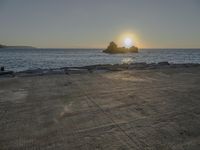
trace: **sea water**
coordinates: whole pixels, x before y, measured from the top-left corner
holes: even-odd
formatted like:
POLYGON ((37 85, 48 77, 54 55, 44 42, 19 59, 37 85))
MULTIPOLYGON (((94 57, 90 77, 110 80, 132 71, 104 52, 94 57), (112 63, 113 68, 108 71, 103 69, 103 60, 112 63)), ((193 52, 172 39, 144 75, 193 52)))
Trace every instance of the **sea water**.
POLYGON ((76 67, 92 65, 101 64, 112 64, 131 63, 138 62, 155 63, 160 62, 167 61, 171 63, 200 63, 200 49, 140 49, 139 53, 117 54, 107 54, 103 53, 101 49, 0 49, 0 66, 5 66, 6 70, 21 71, 31 69, 35 69, 39 68, 44 69, 54 68, 69 67, 76 67))

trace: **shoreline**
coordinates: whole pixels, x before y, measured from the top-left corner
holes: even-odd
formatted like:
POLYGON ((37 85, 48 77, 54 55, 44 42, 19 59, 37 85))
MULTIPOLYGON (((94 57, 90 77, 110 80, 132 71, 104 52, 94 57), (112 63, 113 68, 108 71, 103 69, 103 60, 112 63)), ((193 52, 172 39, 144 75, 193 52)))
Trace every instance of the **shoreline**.
POLYGON ((5 71, 1 71, 0 73, 0 77, 6 77, 25 76, 32 76, 45 75, 64 74, 79 74, 86 73, 103 72, 116 71, 135 70, 133 69, 140 70, 154 69, 179 68, 183 68, 200 67, 200 64, 196 63, 188 63, 178 64, 165 62, 153 63, 146 63, 142 62, 140 63, 120 64, 104 64, 94 65, 79 67, 63 67, 59 68, 41 69, 42 68, 34 69, 30 69, 22 71, 15 72, 11 70, 5 71))

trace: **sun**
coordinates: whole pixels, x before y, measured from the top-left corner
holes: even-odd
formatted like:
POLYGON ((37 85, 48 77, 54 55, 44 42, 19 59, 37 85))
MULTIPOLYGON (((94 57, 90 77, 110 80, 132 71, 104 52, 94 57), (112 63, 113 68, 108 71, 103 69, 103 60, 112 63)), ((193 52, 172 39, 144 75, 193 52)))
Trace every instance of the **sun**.
POLYGON ((129 48, 133 46, 133 42, 131 38, 127 37, 126 39, 125 37, 123 44, 124 42, 124 47, 127 48, 129 48))
POLYGON ((115 40, 117 44, 121 47, 130 48, 133 46, 142 47, 141 44, 139 37, 139 34, 135 32, 132 32, 131 30, 129 31, 125 31, 118 33, 118 37, 117 35, 115 40))

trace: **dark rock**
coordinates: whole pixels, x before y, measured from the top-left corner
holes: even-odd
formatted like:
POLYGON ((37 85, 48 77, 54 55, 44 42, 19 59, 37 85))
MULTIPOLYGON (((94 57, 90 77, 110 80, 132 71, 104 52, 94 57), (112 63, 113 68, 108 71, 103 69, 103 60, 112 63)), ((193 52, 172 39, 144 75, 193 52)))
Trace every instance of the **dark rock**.
POLYGON ((29 70, 23 71, 20 73, 30 74, 34 74, 43 73, 44 70, 43 70, 39 68, 37 69, 29 70))
POLYGON ((13 71, 5 71, 5 67, 1 66, 3 67, 0 67, 0 77, 14 77, 15 75, 13 71))
POLYGON ((159 62, 158 65, 164 66, 165 65, 171 65, 167 62, 159 62))
POLYGON ((89 73, 88 69, 79 69, 75 68, 71 68, 67 70, 65 70, 65 74, 76 74, 89 73))
POLYGON ((5 71, 5 68, 2 66, 0 69, 0 71, 5 71))
POLYGON ((113 43, 115 42, 110 42, 110 43, 106 50, 102 51, 105 53, 113 54, 122 53, 138 53, 138 48, 134 46, 130 47, 132 48, 118 47, 117 44, 113 43))
POLYGON ((0 76, 14 76, 14 72, 12 71, 0 71, 0 76))
POLYGON ((144 69, 148 67, 149 65, 147 63, 143 62, 139 63, 134 63, 129 65, 128 69, 144 69))

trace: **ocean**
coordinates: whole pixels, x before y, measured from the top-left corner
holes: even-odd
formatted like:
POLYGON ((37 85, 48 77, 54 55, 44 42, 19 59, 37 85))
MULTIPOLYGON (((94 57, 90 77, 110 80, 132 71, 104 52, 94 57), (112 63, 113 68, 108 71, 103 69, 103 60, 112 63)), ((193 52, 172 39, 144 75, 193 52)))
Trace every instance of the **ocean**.
POLYGON ((78 67, 91 65, 102 64, 112 64, 131 63, 138 62, 155 63, 160 62, 167 61, 171 63, 200 63, 200 49, 141 49, 139 53, 119 54, 112 55, 103 53, 101 49, 0 49, 0 66, 4 66, 7 70, 20 71, 32 69, 39 69, 37 68, 46 69, 52 68, 71 67, 78 67))

